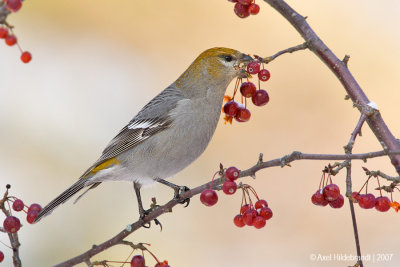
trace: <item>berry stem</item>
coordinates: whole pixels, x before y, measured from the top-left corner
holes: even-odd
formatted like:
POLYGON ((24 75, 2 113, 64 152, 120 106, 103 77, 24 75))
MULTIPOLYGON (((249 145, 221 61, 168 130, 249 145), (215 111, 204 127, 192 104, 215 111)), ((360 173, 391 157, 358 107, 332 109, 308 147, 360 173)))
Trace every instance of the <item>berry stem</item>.
MULTIPOLYGON (((372 176, 369 176, 365 183, 364 184, 358 192, 359 195, 364 187, 365 186, 367 185, 369 180, 372 176)), ((366 194, 367 192, 367 187, 366 189, 366 194)))
POLYGON ((211 187, 208 189, 212 189, 213 182, 215 178, 215 177, 219 172, 218 170, 213 176, 210 186, 211 187))
POLYGON ((248 197, 250 206, 252 209, 254 207, 253 203, 251 199, 251 198, 249 191, 249 187, 251 186, 247 185, 244 190, 245 190, 246 193, 248 197))
POLYGON ((249 186, 249 188, 253 194, 254 194, 257 199, 258 201, 259 199, 258 195, 253 187, 249 186))
POLYGON ((158 262, 156 263, 160 263, 160 262, 157 258, 149 249, 145 248, 145 250, 158 262))
POLYGON ((377 179, 379 189, 380 193, 381 198, 382 196, 382 190, 380 184, 379 177, 376 177, 377 179))
POLYGON ((319 187, 319 191, 321 188, 321 183, 323 187, 324 185, 325 177, 325 173, 323 172, 320 180, 319 187))
POLYGON ((234 91, 232 98, 232 102, 234 99, 236 94, 240 84, 241 84, 241 78, 240 78, 236 79, 236 81, 234 91))

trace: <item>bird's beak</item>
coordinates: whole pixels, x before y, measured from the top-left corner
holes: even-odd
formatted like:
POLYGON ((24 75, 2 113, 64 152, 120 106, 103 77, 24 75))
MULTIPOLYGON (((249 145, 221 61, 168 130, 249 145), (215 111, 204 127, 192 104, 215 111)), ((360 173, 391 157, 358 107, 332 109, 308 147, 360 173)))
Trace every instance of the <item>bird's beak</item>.
POLYGON ((250 56, 243 53, 242 53, 239 58, 239 64, 244 63, 244 65, 240 70, 240 72, 238 76, 240 78, 251 78, 251 77, 250 73, 247 72, 244 67, 245 66, 249 63, 255 60, 250 56))
POLYGON ((242 53, 239 58, 240 63, 248 63, 254 61, 254 59, 250 56, 243 53, 242 53))

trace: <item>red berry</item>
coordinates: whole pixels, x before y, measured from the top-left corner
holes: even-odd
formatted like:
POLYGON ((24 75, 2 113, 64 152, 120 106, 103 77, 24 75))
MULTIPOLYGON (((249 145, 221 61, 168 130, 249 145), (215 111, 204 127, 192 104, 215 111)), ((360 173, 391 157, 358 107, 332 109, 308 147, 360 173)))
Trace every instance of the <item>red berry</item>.
POLYGON ((250 5, 253 0, 239 0, 237 1, 243 5, 250 5))
POLYGON ((17 38, 13 35, 8 35, 5 37, 5 41, 7 45, 12 46, 16 44, 17 42, 17 38))
POLYGON ((257 15, 259 13, 260 9, 259 5, 254 3, 252 4, 250 4, 248 9, 250 14, 253 15, 257 15))
POLYGON ((28 212, 27 215, 27 221, 28 223, 33 224, 35 220, 39 213, 37 212, 38 211, 32 210, 28 212))
POLYGON ((322 206, 326 206, 328 203, 328 201, 326 200, 321 192, 323 190, 318 190, 313 194, 311 199, 313 204, 315 205, 322 206))
POLYGON ((358 192, 352 192, 352 196, 354 200, 353 201, 353 202, 358 203, 360 195, 358 192))
POLYGON ((216 192, 215 191, 211 189, 206 189, 208 190, 205 190, 201 193, 200 198, 201 202, 206 206, 212 206, 216 204, 218 200, 218 196, 216 192))
POLYGON ((8 216, 4 221, 3 223, 3 227, 5 231, 9 233, 13 233, 17 232, 20 228, 21 224, 20 225, 20 220, 16 217, 12 216, 8 216))
POLYGON ((154 267, 170 267, 170 266, 167 261, 163 261, 165 262, 160 262, 155 265, 154 267))
POLYGON ((239 107, 238 111, 235 117, 235 119, 239 122, 245 122, 249 120, 251 116, 251 112, 246 108, 244 107, 239 107))
POLYGON ((39 204, 35 203, 33 205, 32 203, 28 209, 28 213, 31 211, 35 211, 39 213, 41 212, 42 208, 39 204))
POLYGON ((244 212, 251 208, 250 204, 246 204, 242 206, 240 210, 240 214, 244 214, 244 212))
POLYGON ((260 66, 258 62, 254 61, 252 62, 250 62, 247 66, 247 71, 251 74, 257 74, 260 70, 260 66))
POLYGON ((340 195, 340 191, 339 187, 335 184, 328 184, 330 185, 326 185, 323 189, 323 193, 324 197, 327 201, 332 201, 336 200, 339 196, 340 195))
POLYGON ((257 106, 262 106, 268 103, 269 101, 269 96, 266 90, 261 89, 259 90, 258 90, 253 94, 252 99, 253 104, 257 106))
POLYGON ((7 3, 7 8, 12 11, 15 12, 17 12, 22 6, 22 1, 20 0, 8 0, 6 1, 7 3))
POLYGON ((246 225, 245 224, 243 221, 243 216, 239 214, 240 215, 237 215, 235 216, 233 222, 234 220, 234 224, 238 227, 242 227, 246 225))
POLYGON ((145 260, 143 256, 141 255, 136 255, 132 258, 131 263, 131 267, 145 267, 145 260))
POLYGON ((233 181, 239 178, 240 174, 240 172, 237 168, 232 166, 232 167, 227 168, 225 172, 225 177, 230 180, 233 181))
POLYGON ((261 208, 259 212, 259 215, 265 218, 265 220, 270 220, 268 219, 272 218, 273 214, 272 210, 270 208, 266 207, 267 208, 261 208))
POLYGON ((255 209, 257 210, 262 208, 265 207, 265 208, 268 207, 268 204, 266 200, 262 199, 258 200, 255 204, 255 209))
POLYGON ((375 200, 375 209, 381 212, 385 212, 389 210, 390 208, 390 204, 391 202, 389 198, 385 196, 386 197, 380 196, 382 197, 377 197, 375 200))
POLYGON ((0 251, 0 264, 4 259, 4 255, 2 251, 0 251))
POLYGON ((253 219, 258 215, 256 211, 253 209, 250 209, 246 210, 243 214, 243 221, 246 225, 251 226, 253 225, 253 219))
POLYGON ((226 180, 223 185, 222 188, 223 192, 228 195, 231 195, 235 193, 237 189, 237 185, 234 181, 226 180))
POLYGON ((237 16, 241 18, 245 18, 249 16, 250 14, 248 10, 248 6, 246 5, 244 5, 238 2, 239 3, 236 3, 234 7, 234 11, 237 16))
POLYGON ((248 98, 252 97, 256 91, 257 90, 255 85, 251 82, 245 82, 241 84, 240 89, 241 94, 245 97, 248 98))
POLYGON ((24 209, 24 204, 22 200, 18 199, 16 199, 13 204, 12 207, 15 211, 20 211, 24 209))
POLYGON ((344 204, 344 197, 340 194, 338 198, 336 200, 329 202, 329 205, 333 208, 341 208, 344 204))
POLYGON ((262 216, 256 216, 253 220, 253 226, 257 229, 263 228, 266 224, 266 219, 262 216))
POLYGON ((240 105, 236 102, 234 101, 230 101, 226 103, 225 104, 223 108, 225 114, 232 117, 235 117, 237 113, 239 106, 240 105))
POLYGON ((21 54, 21 58, 20 56, 22 62, 25 63, 27 63, 31 61, 32 57, 31 53, 27 51, 25 51, 21 54))
POLYGON ((266 69, 263 69, 259 71, 258 76, 259 80, 264 81, 265 81, 269 80, 270 76, 270 72, 266 69))
POLYGON ((8 29, 1 27, 0 28, 0 39, 2 39, 6 38, 6 37, 8 34, 8 29))
POLYGON ((375 205, 375 198, 373 194, 361 194, 359 197, 358 202, 360 207, 364 209, 372 209, 375 205))

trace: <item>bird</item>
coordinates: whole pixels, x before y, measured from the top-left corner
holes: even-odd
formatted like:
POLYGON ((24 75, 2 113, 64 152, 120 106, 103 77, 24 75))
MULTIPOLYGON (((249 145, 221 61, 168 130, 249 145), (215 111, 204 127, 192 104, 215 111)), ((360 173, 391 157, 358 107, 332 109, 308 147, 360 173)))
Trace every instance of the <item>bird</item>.
POLYGON ((174 189, 174 197, 179 199, 180 194, 189 188, 182 186, 178 186, 166 180, 187 167, 203 153, 208 145, 216 129, 220 116, 225 93, 228 86, 234 78, 244 78, 250 76, 242 67, 255 60, 251 56, 233 49, 221 47, 215 47, 206 50, 199 55, 177 80, 157 95, 141 109, 138 113, 108 144, 97 161, 89 167, 75 183, 63 192, 42 209, 36 218, 35 223, 50 214, 53 210, 82 190, 86 189, 75 201, 77 201, 90 190, 107 181, 125 181, 132 182, 137 198, 140 217, 145 216, 140 194, 140 189, 144 186, 158 182, 174 189))

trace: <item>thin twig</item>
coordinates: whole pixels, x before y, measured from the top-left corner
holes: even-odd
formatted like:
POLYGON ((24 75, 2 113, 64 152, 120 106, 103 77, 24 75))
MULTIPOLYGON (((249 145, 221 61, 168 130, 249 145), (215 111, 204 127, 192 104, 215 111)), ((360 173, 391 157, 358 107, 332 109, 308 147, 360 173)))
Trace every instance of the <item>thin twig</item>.
MULTIPOLYGON (((352 192, 351 166, 351 160, 345 160, 348 164, 346 167, 346 196, 348 197, 351 215, 355 242, 358 259, 357 262, 358 266, 363 267, 360 244, 359 239, 358 229, 355 212, 354 207, 352 192)), ((348 143, 344 148, 346 154, 352 154, 353 147, 357 136, 360 135, 361 137, 361 130, 364 123, 367 117, 366 113, 362 112, 360 116, 359 120, 355 128, 351 134, 350 139, 348 143)))
POLYGON ((286 49, 278 52, 275 54, 271 56, 263 58, 260 59, 262 63, 266 63, 267 64, 275 59, 281 55, 287 53, 292 53, 296 51, 303 50, 307 49, 308 47, 308 42, 305 42, 305 43, 292 47, 286 49))
POLYGON ((350 58, 350 55, 345 55, 345 56, 342 61, 345 66, 348 67, 348 62, 350 58))
MULTIPOLYGON (((183 200, 199 194, 211 186, 211 182, 208 182, 191 190, 187 191, 182 194, 180 199, 173 199, 151 212, 143 219, 128 225, 126 228, 116 235, 108 240, 98 245, 94 245, 92 248, 77 256, 54 266, 59 267, 68 267, 87 261, 92 257, 113 246, 120 244, 122 240, 146 224, 149 223, 161 215, 171 211, 173 207, 183 200)), ((307 154, 296 151, 282 157, 267 161, 261 162, 257 162, 255 165, 248 169, 240 172, 240 178, 247 177, 262 169, 279 166, 283 167, 292 162, 298 160, 365 160, 369 158, 374 158, 389 155, 400 154, 400 150, 398 151, 381 151, 358 154, 307 154)), ((212 189, 218 190, 222 189, 220 186, 224 181, 225 177, 221 177, 213 180, 212 189)))
POLYGON ((358 257, 358 262, 357 260, 358 266, 363 267, 363 261, 362 263, 360 244, 358 232, 357 223, 355 215, 354 205, 353 201, 349 198, 349 203, 351 214, 353 225, 354 236, 355 240, 357 253, 358 257))
MULTIPOLYGON (((323 42, 314 31, 302 15, 297 12, 283 0, 263 0, 267 3, 283 16, 298 32, 308 44, 308 48, 324 62, 328 67, 337 77, 342 84, 353 103, 361 107, 367 106, 371 102, 368 98, 355 79, 347 67, 323 42)), ((386 150, 400 150, 400 143, 393 135, 382 118, 381 114, 377 111, 372 116, 368 116, 367 122, 381 145, 386 150)), ((395 167, 396 171, 400 174, 400 155, 390 155, 392 165, 395 167)))
POLYGON ((370 171, 366 169, 365 173, 367 174, 365 175, 377 177, 381 177, 389 181, 391 181, 395 184, 396 184, 400 183, 400 176, 395 176, 397 177, 390 176, 386 174, 379 170, 375 171, 370 171))
POLYGON ((7 17, 10 13, 7 9, 6 6, 5 2, 1 2, 0 0, 0 24, 5 24, 7 17))
MULTIPOLYGON (((19 240, 18 235, 17 233, 8 233, 8 235, 13 253, 13 263, 14 267, 21 267, 22 263, 19 254, 19 250, 20 244, 19 240)), ((6 191, 3 196, 3 197, 0 201, 0 208, 5 215, 5 217, 10 216, 10 212, 6 209, 5 204, 7 200, 8 196, 8 190, 10 187, 8 184, 7 187, 6 191)))

